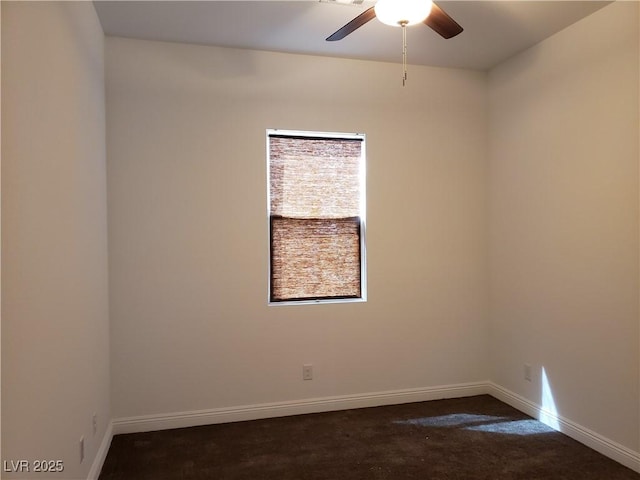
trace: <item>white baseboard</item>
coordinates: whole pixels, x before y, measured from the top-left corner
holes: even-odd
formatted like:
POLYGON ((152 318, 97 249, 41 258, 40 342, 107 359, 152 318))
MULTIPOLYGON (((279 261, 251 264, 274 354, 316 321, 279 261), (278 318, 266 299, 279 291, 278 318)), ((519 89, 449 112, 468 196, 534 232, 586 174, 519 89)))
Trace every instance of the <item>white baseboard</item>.
POLYGON ((550 426, 579 442, 635 471, 640 473, 640 454, 568 419, 547 410, 541 406, 503 387, 490 382, 488 386, 488 393, 501 401, 539 420, 551 419, 553 424, 550 426))
POLYGON ((234 407, 123 418, 113 420, 113 434, 134 433, 240 421, 350 409, 425 401, 448 398, 454 398, 479 395, 488 393, 488 382, 478 382, 417 389, 396 390, 362 394, 328 397, 234 407))
POLYGON ((102 441, 88 475, 88 480, 97 480, 100 474, 102 467, 107 456, 108 451, 110 447, 113 436, 113 427, 112 422, 109 422, 102 441))
POLYGON ((541 406, 499 385, 487 381, 483 382, 450 385, 417 389, 409 389, 281 402, 250 405, 243 406, 132 417, 115 419, 110 426, 93 466, 89 479, 97 478, 105 458, 112 436, 117 434, 134 433, 249 420, 359 408, 371 407, 488 394, 521 411, 537 419, 551 418, 556 429, 600 453, 635 471, 640 473, 640 454, 566 418, 548 411, 541 406))

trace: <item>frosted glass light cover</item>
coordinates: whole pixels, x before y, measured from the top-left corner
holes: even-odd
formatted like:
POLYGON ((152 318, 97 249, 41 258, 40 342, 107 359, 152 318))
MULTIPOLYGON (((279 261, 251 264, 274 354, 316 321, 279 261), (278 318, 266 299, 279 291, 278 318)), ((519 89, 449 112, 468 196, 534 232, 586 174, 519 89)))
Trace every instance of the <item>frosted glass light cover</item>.
POLYGON ((432 0, 378 0, 375 6, 376 17, 383 23, 393 26, 400 26, 403 22, 407 25, 411 25, 423 22, 429 16, 432 6, 432 0))

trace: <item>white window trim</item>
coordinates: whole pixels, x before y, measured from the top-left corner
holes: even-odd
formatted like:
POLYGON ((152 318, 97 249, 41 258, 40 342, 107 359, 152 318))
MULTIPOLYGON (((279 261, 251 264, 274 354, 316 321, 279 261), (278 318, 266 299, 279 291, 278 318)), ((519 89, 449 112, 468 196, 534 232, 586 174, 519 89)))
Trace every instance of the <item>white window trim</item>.
POLYGON ((266 200, 267 222, 267 257, 268 261, 267 290, 267 305, 272 306, 309 305, 347 303, 362 303, 367 301, 367 265, 366 242, 366 200, 367 196, 366 187, 366 135, 358 133, 328 132, 279 129, 267 129, 265 142, 266 148, 266 164, 267 196, 266 200), (314 138, 356 139, 362 141, 362 153, 360 161, 360 183, 361 187, 360 210, 360 247, 361 257, 360 261, 361 287, 361 298, 296 300, 271 302, 271 251, 270 208, 271 204, 270 193, 270 155, 269 144, 271 135, 281 135, 314 138))

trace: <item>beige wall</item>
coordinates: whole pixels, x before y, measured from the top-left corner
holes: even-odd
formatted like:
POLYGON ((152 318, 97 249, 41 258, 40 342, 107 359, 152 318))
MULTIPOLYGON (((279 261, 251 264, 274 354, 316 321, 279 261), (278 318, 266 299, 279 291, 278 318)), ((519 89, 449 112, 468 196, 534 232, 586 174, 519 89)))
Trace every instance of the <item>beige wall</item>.
POLYGON ((107 38, 107 124, 113 404, 115 417, 176 412, 487 380, 488 375, 486 305, 486 75, 481 73, 411 66, 408 87, 402 88, 399 65, 176 44, 107 38), (267 128, 360 132, 367 134, 368 241, 368 303, 267 307, 268 232, 267 228, 265 134, 267 128), (302 382, 302 364, 314 364, 314 381, 302 382))
POLYGON ((639 61, 638 2, 617 2, 497 67, 490 74, 490 169, 489 190, 491 273, 491 380, 543 406, 554 408, 545 392, 551 393, 557 413, 635 451, 640 451, 638 265, 639 61), (523 364, 531 363, 534 375, 530 384, 523 379, 523 364), (543 385, 542 368, 546 372, 548 386, 543 385))
POLYGON ((111 416, 109 404, 109 348, 107 270, 105 134, 103 33, 91 3, 15 3, 2 1, 2 460, 47 459, 64 461, 64 472, 54 478, 86 478, 111 416), (85 436, 85 461, 79 464, 79 437, 85 436), (92 433, 92 413, 98 413, 98 432, 92 433))

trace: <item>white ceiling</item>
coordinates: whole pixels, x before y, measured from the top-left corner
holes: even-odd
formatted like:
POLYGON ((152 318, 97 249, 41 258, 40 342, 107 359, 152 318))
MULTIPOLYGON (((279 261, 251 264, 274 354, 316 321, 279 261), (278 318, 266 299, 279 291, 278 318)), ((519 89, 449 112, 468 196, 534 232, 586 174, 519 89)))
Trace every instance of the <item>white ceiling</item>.
MULTIPOLYGON (((400 29, 384 25, 374 19, 341 41, 326 43, 325 38, 375 2, 368 0, 360 7, 323 3, 317 0, 285 1, 258 0, 254 1, 229 0, 225 1, 93 1, 106 35, 274 51, 396 62, 401 62, 402 43, 400 29)), ((464 28, 464 33, 446 41, 424 24, 408 28, 408 61, 412 64, 487 70, 513 55, 533 45, 610 3, 606 1, 478 0, 466 1, 440 1, 436 2, 464 28)))

